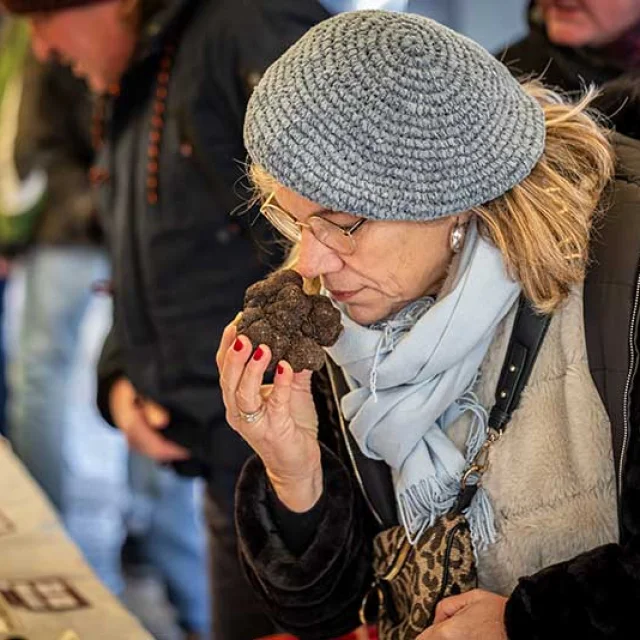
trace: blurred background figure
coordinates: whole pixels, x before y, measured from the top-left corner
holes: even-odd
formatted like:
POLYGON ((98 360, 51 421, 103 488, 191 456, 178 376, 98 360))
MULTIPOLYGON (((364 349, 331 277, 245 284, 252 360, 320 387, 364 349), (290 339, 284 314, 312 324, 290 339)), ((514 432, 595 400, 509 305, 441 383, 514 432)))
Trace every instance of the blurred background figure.
POLYGON ((11 309, 19 338, 13 351, 8 433, 14 449, 59 511, 65 527, 103 582, 117 595, 124 596, 125 590, 121 558, 122 546, 129 529, 136 535, 139 563, 151 564, 159 575, 176 610, 180 627, 191 637, 205 637, 210 627, 204 529, 201 514, 201 487, 193 479, 184 479, 137 455, 130 456, 123 436, 106 425, 95 407, 96 361, 110 323, 111 300, 94 292, 109 278, 110 271, 97 219, 95 197, 88 175, 95 156, 91 140, 92 102, 85 83, 57 63, 41 64, 30 56, 25 57, 18 123, 14 138, 19 185, 25 190, 25 176, 45 175, 46 197, 22 246, 13 246, 13 253, 22 252, 14 274, 21 284, 22 304, 11 309))
POLYGON ((607 119, 607 123, 623 134, 636 139, 640 139, 640 0, 534 0, 529 3, 527 14, 530 30, 528 35, 498 54, 516 76, 541 76, 545 84, 567 91, 577 91, 589 84, 600 87, 601 94, 593 104, 607 119))
POLYGON ((505 49, 498 55, 517 75, 542 75, 545 83, 569 91, 579 90, 587 84, 602 85, 640 68, 640 0, 534 0, 529 4, 527 14, 530 31, 526 37, 505 49))
POLYGON ((27 23, 0 13, 0 435, 6 435, 6 400, 7 394, 5 374, 4 326, 4 299, 5 287, 10 268, 10 259, 28 243, 33 235, 34 227, 42 208, 47 176, 41 171, 35 171, 22 182, 15 165, 14 153, 24 81, 24 69, 28 57, 29 43, 27 23))

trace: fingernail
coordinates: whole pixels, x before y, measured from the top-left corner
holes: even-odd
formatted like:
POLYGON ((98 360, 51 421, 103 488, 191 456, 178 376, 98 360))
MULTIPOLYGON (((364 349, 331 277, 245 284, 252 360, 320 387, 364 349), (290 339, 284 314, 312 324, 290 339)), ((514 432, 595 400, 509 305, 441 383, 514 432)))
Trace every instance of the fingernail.
POLYGON ((236 339, 233 346, 234 351, 238 352, 242 350, 243 346, 242 342, 240 339, 236 339))
POLYGON ((283 374, 284 370, 283 366, 279 364, 277 366, 277 374, 283 374))
POLYGON ((258 347, 255 352, 253 358, 255 361, 259 361, 262 357, 264 353, 264 352, 261 347, 258 347))

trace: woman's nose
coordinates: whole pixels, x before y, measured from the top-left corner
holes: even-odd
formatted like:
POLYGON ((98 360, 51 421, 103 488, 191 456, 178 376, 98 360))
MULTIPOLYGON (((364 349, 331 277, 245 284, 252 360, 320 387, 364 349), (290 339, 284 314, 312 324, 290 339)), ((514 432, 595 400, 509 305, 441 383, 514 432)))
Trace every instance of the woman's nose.
POLYGON ((298 248, 298 256, 295 269, 305 278, 312 279, 328 273, 339 271, 343 265, 343 261, 337 253, 319 241, 310 230, 306 228, 302 230, 302 236, 298 248))

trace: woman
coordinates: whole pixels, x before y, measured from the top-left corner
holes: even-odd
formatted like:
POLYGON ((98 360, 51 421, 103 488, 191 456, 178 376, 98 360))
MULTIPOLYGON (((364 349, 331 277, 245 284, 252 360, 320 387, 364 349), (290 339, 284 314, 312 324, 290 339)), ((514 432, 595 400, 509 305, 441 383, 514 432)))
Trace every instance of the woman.
POLYGON ((262 383, 271 355, 267 345, 253 345, 228 325, 217 355, 228 421, 258 453, 245 469, 237 490, 237 520, 244 563, 253 585, 281 625, 304 638, 329 638, 356 626, 359 607, 372 579, 372 537, 398 524, 418 546, 424 529, 452 509, 482 446, 489 442, 488 465, 466 514, 475 548, 479 588, 442 600, 420 639, 624 638, 640 603, 638 442, 635 434, 639 235, 637 179, 640 157, 633 141, 608 136, 586 112, 588 98, 574 106, 534 84, 521 86, 482 48, 428 19, 382 12, 361 12, 335 17, 316 26, 269 69, 251 99, 244 132, 255 182, 265 201, 262 211, 294 245, 292 264, 311 286, 318 282, 342 312, 344 332, 328 352, 333 394, 312 393, 310 372, 293 373, 287 362, 279 361, 272 388, 262 383), (518 407, 499 440, 487 427, 521 295, 551 320, 518 407))

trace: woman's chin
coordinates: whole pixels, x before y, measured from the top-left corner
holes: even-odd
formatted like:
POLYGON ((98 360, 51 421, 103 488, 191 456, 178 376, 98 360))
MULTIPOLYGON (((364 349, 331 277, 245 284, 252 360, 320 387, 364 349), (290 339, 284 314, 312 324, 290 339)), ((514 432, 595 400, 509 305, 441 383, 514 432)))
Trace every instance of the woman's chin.
POLYGON ((365 326, 372 324, 387 317, 390 313, 389 311, 374 307, 361 304, 352 304, 344 303, 343 308, 348 317, 358 324, 365 326))

